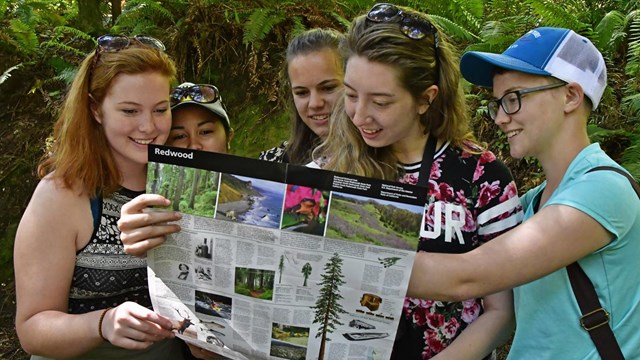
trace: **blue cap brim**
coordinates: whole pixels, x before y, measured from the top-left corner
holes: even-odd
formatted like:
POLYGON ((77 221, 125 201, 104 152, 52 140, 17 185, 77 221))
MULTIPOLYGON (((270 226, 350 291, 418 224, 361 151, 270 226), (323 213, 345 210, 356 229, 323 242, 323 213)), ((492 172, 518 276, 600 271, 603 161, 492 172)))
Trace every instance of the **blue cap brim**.
POLYGON ((508 70, 512 70, 530 74, 550 76, 550 73, 533 66, 528 63, 504 54, 497 54, 482 52, 476 52, 472 51, 464 54, 460 61, 460 69, 463 76, 470 83, 485 87, 493 87, 493 78, 496 68, 500 68, 508 70))

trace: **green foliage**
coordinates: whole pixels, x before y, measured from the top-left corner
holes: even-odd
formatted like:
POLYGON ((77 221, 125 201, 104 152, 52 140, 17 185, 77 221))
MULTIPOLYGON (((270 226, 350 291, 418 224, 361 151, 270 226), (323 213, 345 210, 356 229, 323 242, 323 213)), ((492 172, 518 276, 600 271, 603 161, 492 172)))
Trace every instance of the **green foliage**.
POLYGON ((248 20, 244 25, 243 44, 247 46, 252 45, 259 49, 260 43, 272 30, 274 26, 286 19, 285 12, 271 9, 255 9, 250 15, 248 20))

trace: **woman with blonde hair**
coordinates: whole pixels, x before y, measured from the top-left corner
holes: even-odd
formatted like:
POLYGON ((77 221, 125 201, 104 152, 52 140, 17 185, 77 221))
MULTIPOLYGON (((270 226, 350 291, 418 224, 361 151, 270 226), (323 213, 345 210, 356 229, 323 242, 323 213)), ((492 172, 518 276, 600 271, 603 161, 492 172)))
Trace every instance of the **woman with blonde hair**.
POLYGON ((41 179, 22 218, 16 236, 14 254, 17 306, 16 329, 23 348, 36 359, 53 358, 97 359, 182 359, 185 347, 173 334, 171 320, 152 312, 148 290, 145 260, 124 254, 116 224, 122 204, 144 191, 146 182, 147 148, 149 144, 165 144, 171 125, 169 90, 176 73, 174 63, 164 51, 164 45, 157 39, 141 36, 134 37, 105 35, 99 38, 96 50, 85 58, 74 79, 55 127, 53 148, 37 170, 41 179))
MULTIPOLYGON (((469 125, 469 117, 460 80, 457 55, 442 32, 435 27, 426 15, 408 8, 383 3, 374 5, 368 14, 356 18, 352 23, 342 48, 346 63, 344 80, 345 98, 336 108, 326 140, 314 151, 315 163, 325 169, 429 187, 425 202, 426 222, 418 244, 418 251, 453 253, 467 252, 516 225, 522 214, 514 181, 506 166, 473 137, 469 125)), ((407 297, 392 354, 392 359, 478 359, 489 356, 496 347, 507 340, 513 328, 512 296, 510 291, 503 291, 483 297, 456 302, 443 302, 407 297)))

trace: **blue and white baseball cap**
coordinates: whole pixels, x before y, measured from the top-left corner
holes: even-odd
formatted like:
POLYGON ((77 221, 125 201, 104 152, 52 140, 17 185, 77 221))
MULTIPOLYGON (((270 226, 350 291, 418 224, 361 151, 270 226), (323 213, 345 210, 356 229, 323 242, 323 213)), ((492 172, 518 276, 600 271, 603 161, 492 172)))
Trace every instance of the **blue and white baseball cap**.
POLYGON ((607 74, 605 62, 602 55, 590 40, 568 29, 548 27, 542 27, 531 30, 522 36, 501 54, 471 51, 466 53, 462 56, 460 66, 463 77, 473 84, 492 88, 495 69, 499 68, 537 75, 551 76, 569 83, 574 82, 581 86, 585 94, 591 101, 594 109, 598 106, 607 83, 607 74))

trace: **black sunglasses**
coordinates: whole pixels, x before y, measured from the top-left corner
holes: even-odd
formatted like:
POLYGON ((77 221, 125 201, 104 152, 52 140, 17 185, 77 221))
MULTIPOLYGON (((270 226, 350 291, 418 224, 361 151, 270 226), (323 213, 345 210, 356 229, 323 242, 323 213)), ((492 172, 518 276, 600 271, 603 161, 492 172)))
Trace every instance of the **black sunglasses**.
POLYGON ((100 58, 100 54, 103 52, 115 52, 129 47, 134 44, 138 44, 157 49, 161 51, 165 51, 165 45, 159 40, 155 38, 147 36, 138 36, 132 37, 117 35, 102 35, 97 40, 97 45, 90 69, 90 78, 92 78, 94 70, 100 58))
POLYGON ((132 44, 132 40, 142 45, 157 49, 162 51, 166 51, 165 45, 159 40, 155 38, 147 36, 138 36, 132 37, 117 35, 102 35, 97 40, 97 51, 110 52, 118 51, 130 47, 132 44))
POLYGON ((201 85, 196 85, 177 87, 171 92, 170 98, 171 106, 173 106, 186 101, 193 101, 199 103, 213 103, 220 100, 219 90, 215 86, 206 84, 199 84, 201 85))
POLYGON ((504 110, 505 114, 510 115, 517 113, 521 109, 522 101, 522 95, 540 91, 558 88, 567 84, 566 82, 560 82, 542 86, 511 91, 506 93, 499 99, 490 100, 487 105, 489 114, 492 120, 496 119, 500 106, 504 110))
POLYGON ((401 32, 410 39, 417 40, 423 39, 428 35, 433 35, 434 39, 436 84, 438 83, 439 73, 439 37, 437 28, 427 19, 418 15, 405 13, 395 5, 387 3, 378 3, 373 6, 367 14, 366 21, 377 23, 398 23, 401 32))
POLYGON ((378 3, 371 8, 367 15, 367 20, 376 23, 398 23, 400 27, 401 32, 408 37, 415 40, 420 40, 424 38, 428 35, 434 35, 436 49, 439 45, 438 32, 435 26, 425 18, 412 14, 407 14, 395 5, 386 3, 378 3))

